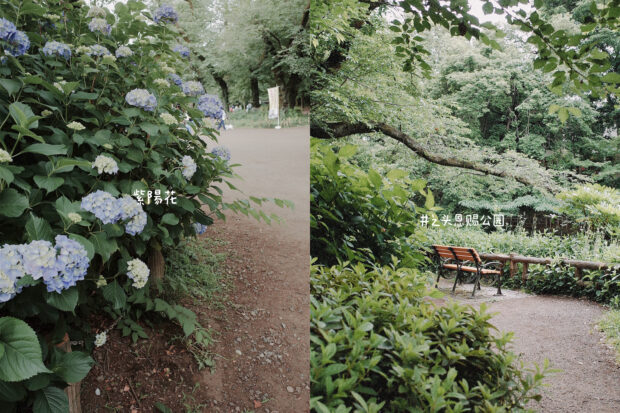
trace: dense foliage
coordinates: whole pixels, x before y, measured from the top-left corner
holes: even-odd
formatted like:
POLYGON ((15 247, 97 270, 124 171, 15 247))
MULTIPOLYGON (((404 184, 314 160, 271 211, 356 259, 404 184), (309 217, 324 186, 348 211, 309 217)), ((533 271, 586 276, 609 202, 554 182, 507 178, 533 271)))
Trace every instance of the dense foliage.
POLYGON ((544 375, 539 371, 531 377, 515 367, 516 356, 506 349, 511 335, 494 337, 489 321, 491 314, 454 304, 436 307, 427 300, 426 279, 414 269, 404 267, 395 259, 392 266, 369 268, 360 263, 351 266, 313 267, 311 275, 311 372, 312 388, 311 409, 317 412, 351 412, 449 411, 458 412, 489 411, 523 411, 528 400, 541 398, 535 390, 544 375))
MULTIPOLYGON (((38 412, 59 412, 67 410, 67 398, 62 388, 85 377, 92 362, 86 351, 63 354, 54 346, 69 333, 71 339, 83 342, 85 351, 92 349, 94 336, 88 321, 94 316, 109 315, 117 328, 134 340, 147 336, 137 320, 162 316, 180 325, 186 335, 201 341, 206 337, 193 312, 155 297, 151 290, 150 271, 145 262, 149 256, 157 256, 162 247, 178 244, 183 238, 202 233, 225 208, 261 216, 245 201, 223 203, 221 185, 234 176, 226 148, 216 147, 216 132, 212 125, 221 121, 221 104, 204 93, 202 84, 176 80, 187 68, 183 50, 173 51, 179 40, 176 10, 165 6, 151 11, 139 0, 116 4, 114 13, 100 7, 85 8, 83 1, 10 1, 4 2, 0 14, 0 233, 4 245, 0 249, 0 411, 10 411, 27 406, 38 412)), ((105 344, 105 331, 100 331, 94 345, 105 344)))

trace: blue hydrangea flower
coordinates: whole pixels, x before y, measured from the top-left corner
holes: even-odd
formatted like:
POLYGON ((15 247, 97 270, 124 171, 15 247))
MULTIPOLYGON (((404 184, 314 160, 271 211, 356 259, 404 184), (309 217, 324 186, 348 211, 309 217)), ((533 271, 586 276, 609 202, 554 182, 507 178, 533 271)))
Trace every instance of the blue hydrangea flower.
POLYGON ((157 101, 154 95, 150 94, 147 90, 143 89, 134 89, 127 94, 125 99, 127 103, 133 106, 139 107, 147 111, 153 111, 157 105, 157 101))
POLYGON ((116 199, 110 193, 100 190, 97 191, 86 196, 82 199, 81 208, 92 213, 105 224, 115 223, 119 220, 121 212, 119 210, 116 199))
POLYGON ((12 40, 17 31, 16 27, 13 23, 8 20, 4 18, 0 18, 0 40, 8 41, 12 40))
POLYGON ((174 8, 168 5, 164 4, 155 11, 154 15, 154 19, 156 23, 176 23, 178 20, 178 15, 174 8))
POLYGON ((92 46, 90 46, 86 52, 87 55, 92 56, 98 56, 111 55, 110 51, 105 47, 98 44, 92 46))
POLYGON ((217 146, 210 152, 214 155, 225 161, 229 161, 231 158, 231 154, 229 149, 224 146, 217 146))
POLYGON ((68 60, 71 58, 71 50, 69 45, 60 42, 54 41, 48 41, 42 49, 42 53, 47 56, 51 56, 54 55, 62 57, 68 60))
POLYGON ((173 74, 169 74, 168 78, 174 82, 177 86, 181 86, 183 83, 182 79, 176 74, 172 73, 173 74))
POLYGON ((204 116, 210 118, 220 120, 224 118, 224 108, 220 100, 217 96, 209 94, 205 94, 200 97, 197 106, 199 110, 203 112, 204 116))
POLYGON ((16 31, 12 38, 8 41, 8 45, 6 45, 4 50, 6 54, 11 55, 16 57, 24 55, 30 46, 30 42, 28 36, 24 32, 20 31, 16 31))
POLYGON ((38 241, 33 241, 29 244, 19 246, 19 251, 22 257, 22 263, 25 273, 30 275, 36 280, 41 278, 48 279, 57 276, 58 272, 56 264, 56 251, 49 241, 37 240, 38 241))
POLYGON ((129 195, 126 195, 118 199, 117 204, 117 208, 120 212, 120 220, 129 220, 125 226, 125 232, 133 236, 142 232, 147 222, 147 216, 139 202, 129 195))
POLYGON ((129 220, 125 226, 125 231, 132 236, 141 233, 144 229, 147 223, 147 215, 145 212, 141 212, 129 220))
POLYGON ((131 49, 129 47, 125 46, 121 46, 116 50, 115 54, 117 58, 129 57, 133 55, 133 53, 131 49))
POLYGON ((196 222, 192 224, 196 233, 196 234, 201 235, 205 233, 207 229, 207 226, 196 222))
POLYGON ((176 45, 173 49, 173 51, 180 54, 181 56, 186 58, 190 56, 190 50, 188 47, 181 45, 176 45))
POLYGON ((204 93, 204 89, 201 83, 197 81, 189 81, 183 83, 182 86, 183 93, 184 93, 189 96, 196 96, 200 95, 204 93))
POLYGON ((89 265, 88 254, 84 247, 78 242, 70 239, 63 235, 58 235, 55 239, 57 253, 56 260, 56 265, 57 275, 50 277, 44 277, 44 282, 47 287, 47 291, 60 293, 64 290, 76 285, 77 281, 83 280, 86 274, 89 265))
POLYGON ((21 287, 16 286, 16 282, 25 275, 22 263, 22 257, 18 245, 4 245, 0 250, 0 303, 8 301, 21 291, 21 287))
POLYGON ((110 35, 111 31, 111 25, 107 23, 106 19, 100 18, 95 18, 91 20, 91 21, 88 25, 89 29, 93 32, 99 32, 105 35, 110 35))

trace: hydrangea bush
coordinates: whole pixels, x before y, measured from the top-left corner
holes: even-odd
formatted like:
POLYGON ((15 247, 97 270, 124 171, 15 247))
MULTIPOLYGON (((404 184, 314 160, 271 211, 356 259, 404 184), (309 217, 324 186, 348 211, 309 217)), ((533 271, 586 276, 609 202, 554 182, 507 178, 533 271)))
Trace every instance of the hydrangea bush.
POLYGON ((180 77, 175 73, 190 73, 183 55, 172 50, 183 41, 175 25, 179 15, 168 5, 151 11, 142 2, 134 0, 116 4, 114 11, 96 7, 88 8, 83 2, 8 0, 0 10, 0 240, 0 411, 26 408, 36 411, 62 411, 67 404, 62 386, 83 379, 92 364, 88 351, 105 343, 105 331, 98 334, 88 325, 88 314, 106 313, 116 320, 115 325, 134 339, 147 336, 135 320, 154 310, 179 323, 187 336, 201 329, 190 311, 153 297, 149 257, 157 256, 163 247, 176 245, 182 238, 204 233, 214 218, 223 218, 224 208, 268 219, 264 213, 256 212, 248 201, 223 202, 221 186, 234 176, 229 151, 211 151, 218 139, 212 120, 221 123, 225 115, 217 97, 205 95, 202 84, 180 77), (67 335, 85 343, 84 352, 74 351, 70 357, 51 346, 67 335))

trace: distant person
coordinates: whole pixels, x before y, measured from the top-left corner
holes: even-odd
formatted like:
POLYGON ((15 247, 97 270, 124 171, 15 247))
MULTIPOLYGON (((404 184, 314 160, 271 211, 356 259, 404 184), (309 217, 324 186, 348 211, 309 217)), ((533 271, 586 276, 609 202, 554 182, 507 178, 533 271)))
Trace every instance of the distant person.
POLYGON ((246 107, 246 112, 249 112, 253 107, 254 106, 250 103, 248 103, 246 107))

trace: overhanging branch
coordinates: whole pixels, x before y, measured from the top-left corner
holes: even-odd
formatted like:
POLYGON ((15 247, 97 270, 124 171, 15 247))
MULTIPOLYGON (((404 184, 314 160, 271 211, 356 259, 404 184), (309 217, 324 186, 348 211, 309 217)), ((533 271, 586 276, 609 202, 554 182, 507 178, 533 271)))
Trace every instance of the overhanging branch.
POLYGON ((536 187, 553 193, 557 192, 560 188, 552 183, 540 181, 534 177, 529 177, 510 171, 496 168, 492 166, 477 162, 445 155, 432 151, 424 145, 407 134, 392 126, 382 123, 378 123, 367 125, 362 123, 352 124, 341 122, 331 123, 324 126, 317 124, 311 124, 311 136, 316 138, 323 139, 341 138, 356 134, 379 132, 402 143, 419 156, 432 163, 450 167, 454 167, 477 171, 489 175, 505 178, 510 178, 525 185, 536 187))

